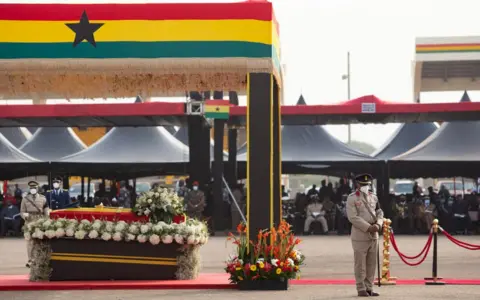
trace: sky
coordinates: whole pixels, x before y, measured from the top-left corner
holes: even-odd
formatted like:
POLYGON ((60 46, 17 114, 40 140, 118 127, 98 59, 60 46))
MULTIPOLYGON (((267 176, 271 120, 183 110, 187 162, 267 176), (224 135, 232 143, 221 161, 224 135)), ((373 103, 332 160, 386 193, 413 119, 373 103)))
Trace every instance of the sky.
MULTIPOLYGON (((301 93, 308 104, 328 104, 347 100, 347 82, 341 78, 347 71, 347 52, 351 53, 351 98, 373 94, 385 101, 406 102, 413 102, 412 62, 415 56, 415 37, 456 36, 480 36, 480 27, 478 20, 479 0, 406 0, 400 1, 382 0, 273 0, 277 18, 280 25, 280 36, 282 51, 282 63, 286 65, 285 84, 285 104, 295 104, 301 93)), ((352 139, 369 143, 376 147, 380 147, 398 127, 398 124, 371 125, 352 125, 352 139)), ((425 93, 421 94, 421 103, 458 102, 464 91, 455 92, 425 93)), ((329 132, 341 141, 347 141, 347 126, 343 125, 325 126, 329 132)), ((136 3, 151 2, 237 2, 239 1, 158 1, 104 1, 98 0, 94 2, 136 3)), ((33 2, 85 3, 94 1, 48 1, 38 0, 33 2)), ((480 101, 480 92, 471 91, 470 98, 474 101, 480 101)), ((132 99, 110 99, 106 102, 131 102, 132 99)), ((162 98, 155 101, 181 101, 185 99, 168 99, 162 98)), ((245 99, 240 99, 241 104, 245 105, 245 99)), ((48 103, 55 102, 59 103, 64 101, 53 100, 48 103)))

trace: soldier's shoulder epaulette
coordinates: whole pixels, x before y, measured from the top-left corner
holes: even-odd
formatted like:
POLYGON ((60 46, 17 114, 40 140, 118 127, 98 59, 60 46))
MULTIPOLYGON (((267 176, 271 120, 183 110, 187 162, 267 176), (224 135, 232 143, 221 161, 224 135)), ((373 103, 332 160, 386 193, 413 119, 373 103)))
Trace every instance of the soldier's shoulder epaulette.
POLYGON ((49 193, 53 191, 51 190, 47 190, 48 191, 45 191, 49 193))
POLYGON ((62 189, 63 192, 68 192, 68 189, 62 189))

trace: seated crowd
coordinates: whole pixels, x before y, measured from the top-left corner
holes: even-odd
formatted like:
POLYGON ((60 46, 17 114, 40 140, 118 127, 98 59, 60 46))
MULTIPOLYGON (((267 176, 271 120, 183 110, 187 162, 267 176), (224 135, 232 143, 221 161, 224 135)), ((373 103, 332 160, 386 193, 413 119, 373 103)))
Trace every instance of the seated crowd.
POLYGON ((391 195, 391 208, 389 212, 394 232, 406 234, 428 233, 434 219, 438 219, 440 225, 448 232, 452 234, 470 234, 479 232, 479 212, 480 196, 475 192, 464 195, 451 195, 443 185, 438 193, 434 192, 433 188, 429 186, 427 195, 423 195, 415 192, 411 194, 395 196, 391 195))

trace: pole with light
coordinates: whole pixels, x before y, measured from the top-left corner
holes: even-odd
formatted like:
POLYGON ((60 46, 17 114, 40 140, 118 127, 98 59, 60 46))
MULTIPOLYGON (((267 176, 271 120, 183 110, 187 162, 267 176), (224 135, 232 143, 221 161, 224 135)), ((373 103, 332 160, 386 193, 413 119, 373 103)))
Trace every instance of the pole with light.
MULTIPOLYGON (((347 52, 347 74, 342 75, 342 80, 347 80, 347 96, 348 100, 351 100, 351 90, 350 85, 351 81, 350 66, 350 52, 347 52)), ((348 143, 351 143, 351 124, 348 124, 348 143)))

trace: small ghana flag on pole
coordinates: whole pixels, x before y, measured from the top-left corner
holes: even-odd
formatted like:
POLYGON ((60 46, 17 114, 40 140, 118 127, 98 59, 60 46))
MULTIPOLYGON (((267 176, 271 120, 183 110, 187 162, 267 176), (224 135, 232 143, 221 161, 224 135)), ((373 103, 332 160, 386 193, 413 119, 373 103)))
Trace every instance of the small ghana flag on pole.
POLYGON ((229 112, 230 104, 228 100, 207 100, 206 102, 205 100, 204 111, 204 115, 206 118, 217 119, 228 119, 229 117, 229 112))

